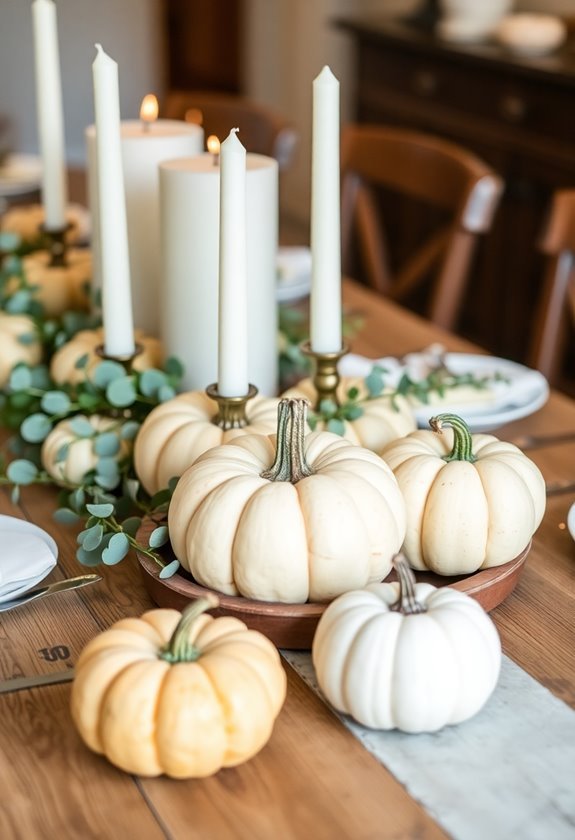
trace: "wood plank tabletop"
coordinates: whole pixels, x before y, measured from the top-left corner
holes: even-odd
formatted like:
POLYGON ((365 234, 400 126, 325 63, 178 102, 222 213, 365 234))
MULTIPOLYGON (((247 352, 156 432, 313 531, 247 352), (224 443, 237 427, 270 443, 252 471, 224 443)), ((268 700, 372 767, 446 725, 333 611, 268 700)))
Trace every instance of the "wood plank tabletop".
MULTIPOLYGON (((288 696, 268 745, 252 761, 204 780, 141 779, 122 772, 88 751, 74 730, 69 711, 70 684, 47 686, 0 696, 0 772, 3 784, 3 806, 0 810, 0 838, 82 837, 203 838, 426 838, 447 836, 435 819, 361 743, 288 665, 288 696)), ((567 512, 575 497, 575 490, 551 497, 516 591, 492 613, 508 656, 557 697, 575 708, 575 545, 564 526, 567 512)), ((153 606, 141 581, 136 560, 128 557, 121 565, 100 570, 103 582, 0 615, 0 678, 51 672, 73 666, 87 641, 120 617, 136 615, 153 606)), ((374 358, 418 349, 439 340, 450 350, 465 351, 478 349, 361 288, 347 282, 344 293, 347 309, 363 316, 364 328, 353 340, 353 351, 374 358)), ((75 559, 76 531, 53 522, 57 494, 48 488, 27 488, 18 506, 0 493, 0 513, 23 517, 46 529, 58 542, 60 557, 50 580, 82 574, 84 570, 75 559)), ((497 432, 500 437, 511 439, 529 434, 548 435, 575 431, 575 401, 553 393, 544 409, 497 432)), ((548 481, 575 479, 575 441, 550 442, 530 451, 548 481)))

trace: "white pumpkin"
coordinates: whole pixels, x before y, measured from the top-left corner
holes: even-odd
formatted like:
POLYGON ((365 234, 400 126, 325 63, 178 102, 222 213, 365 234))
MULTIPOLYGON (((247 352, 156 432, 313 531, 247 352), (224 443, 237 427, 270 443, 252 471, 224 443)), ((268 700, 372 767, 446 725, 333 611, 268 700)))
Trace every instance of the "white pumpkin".
POLYGON ((22 363, 31 366, 39 364, 42 357, 42 347, 38 337, 34 321, 26 315, 20 314, 11 314, 0 312, 0 387, 4 387, 8 382, 11 372, 15 365, 22 363), (25 343, 20 339, 26 335, 25 343))
POLYGON ((281 400, 279 405, 277 436, 243 435, 222 446, 210 449, 183 474, 175 489, 168 512, 169 534, 176 557, 199 583, 224 593, 262 600, 295 603, 330 600, 346 590, 384 579, 391 567, 391 559, 401 545, 405 531, 404 501, 391 471, 378 456, 329 432, 315 432, 306 436, 305 400, 281 400))
MULTIPOLYGON (((379 454, 388 443, 415 430, 417 426, 413 412, 406 398, 398 394, 392 399, 390 394, 383 393, 379 396, 363 401, 361 407, 363 412, 355 421, 344 420, 344 438, 352 442, 365 447, 379 454)), ((308 399, 312 405, 316 402, 317 396, 313 381, 309 378, 303 380, 283 394, 284 397, 302 397, 308 399)), ((362 400, 368 395, 363 378, 342 377, 338 390, 338 397, 342 403, 346 401, 346 395, 351 388, 357 388, 362 400)), ((315 428, 324 429, 326 424, 321 420, 315 428)))
POLYGON ((33 297, 42 304, 45 314, 50 317, 57 317, 67 310, 86 311, 90 310, 90 287, 92 272, 91 252, 87 249, 68 249, 67 254, 67 265, 60 267, 50 267, 50 254, 44 250, 37 251, 25 257, 22 262, 22 268, 27 281, 34 288, 33 297))
POLYGON ((170 479, 180 476, 201 455, 210 448, 229 442, 237 436, 247 434, 269 434, 276 430, 278 399, 259 396, 249 400, 246 405, 247 426, 240 428, 223 429, 215 423, 219 408, 217 403, 202 391, 194 391, 181 394, 155 408, 146 418, 137 436, 134 453, 134 463, 137 476, 148 493, 153 494, 168 485, 170 479))
MULTIPOLYGON (((87 474, 95 470, 100 456, 95 449, 95 439, 103 433, 118 430, 121 423, 118 419, 95 414, 90 416, 76 415, 83 421, 89 423, 93 430, 93 436, 79 436, 74 430, 73 426, 75 418, 69 418, 58 422, 43 442, 41 453, 42 465, 57 484, 68 485, 82 485, 87 474)), ((119 447, 117 452, 112 456, 118 463, 130 455, 132 445, 132 441, 119 438, 119 447)))
MULTIPOLYGON (((97 347, 103 344, 104 338, 104 333, 102 328, 91 330, 82 330, 77 333, 65 344, 57 350, 51 361, 50 372, 52 379, 58 384, 75 385, 90 377, 94 369, 102 362, 102 358, 95 352, 97 347), (88 356, 88 364, 80 369, 76 367, 76 362, 86 355, 88 356)), ((136 371, 143 371, 150 368, 161 368, 164 361, 164 354, 162 344, 158 339, 143 334, 139 329, 134 332, 135 341, 143 347, 142 352, 135 357, 133 366, 136 371)))
POLYGON ((363 725, 377 729, 399 729, 408 733, 433 732, 447 725, 460 723, 476 714, 483 706, 495 688, 500 670, 501 648, 498 633, 492 621, 479 604, 467 595, 447 587, 437 588, 425 583, 416 584, 406 560, 397 560, 396 566, 401 584, 373 584, 363 590, 346 593, 331 603, 320 619, 313 642, 312 658, 320 688, 330 703, 339 711, 350 715, 363 725))
POLYGON ((455 415, 442 413, 429 422, 437 431, 420 430, 388 445, 381 455, 393 470, 406 501, 407 515, 407 531, 403 550, 413 568, 448 575, 470 574, 481 568, 497 566, 511 561, 526 548, 543 517, 546 503, 545 482, 537 466, 514 445, 485 434, 471 435, 464 421, 455 415), (438 434, 443 426, 450 426, 444 434, 438 434))

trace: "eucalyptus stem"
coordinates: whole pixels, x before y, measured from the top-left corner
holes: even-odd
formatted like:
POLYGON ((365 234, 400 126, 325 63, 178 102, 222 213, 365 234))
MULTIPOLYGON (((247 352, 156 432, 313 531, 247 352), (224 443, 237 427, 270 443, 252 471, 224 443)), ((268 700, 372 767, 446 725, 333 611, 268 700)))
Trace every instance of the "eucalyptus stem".
POLYGON ((270 468, 261 473, 261 477, 273 481, 286 481, 294 484, 314 473, 307 462, 304 449, 304 443, 307 421, 307 399, 286 399, 280 401, 278 409, 278 416, 276 454, 274 462, 270 468))
POLYGON ((390 611, 399 612, 405 615, 419 614, 427 612, 427 607, 416 599, 415 588, 416 583, 415 578, 406 558, 403 554, 397 554, 393 559, 393 565, 397 573, 399 584, 399 595, 398 600, 390 607, 390 611))
POLYGON ((183 662, 193 662, 199 659, 201 655, 200 649, 189 641, 190 631, 199 616, 208 610, 216 608, 219 604, 219 599, 214 595, 209 593, 204 597, 195 601, 185 609, 168 643, 159 653, 159 658, 172 664, 183 662))
POLYGON ((469 428, 463 419, 457 415, 448 413, 444 413, 431 418, 428 423, 433 431, 441 434, 444 426, 448 426, 452 428, 454 437, 452 451, 448 454, 443 456, 443 460, 448 462, 453 461, 467 461, 473 464, 477 459, 472 450, 473 444, 472 436, 469 428))

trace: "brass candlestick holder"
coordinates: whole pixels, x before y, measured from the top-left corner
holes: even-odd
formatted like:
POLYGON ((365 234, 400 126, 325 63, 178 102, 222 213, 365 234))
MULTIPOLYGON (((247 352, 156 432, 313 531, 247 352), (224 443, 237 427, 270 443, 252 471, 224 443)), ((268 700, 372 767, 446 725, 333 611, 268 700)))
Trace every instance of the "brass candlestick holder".
POLYGON ((349 348, 345 343, 340 351, 328 353, 320 353, 312 350, 310 341, 305 341, 300 346, 301 352, 315 362, 315 371, 313 377, 313 382, 317 395, 315 410, 319 410, 320 403, 325 400, 330 400, 339 406, 340 402, 337 392, 340 382, 340 376, 338 370, 338 361, 349 352, 349 348))
POLYGON ((225 431, 236 428, 243 428, 250 424, 246 415, 246 406, 248 401, 257 395, 258 389, 250 383, 247 395, 235 397, 225 397, 219 394, 217 384, 215 383, 208 386, 204 392, 218 404, 218 412, 212 421, 216 425, 220 428, 225 431))
POLYGON ((119 355, 111 355, 106 353, 104 344, 98 345, 94 351, 97 356, 104 360, 117 362, 123 366, 129 376, 134 370, 134 363, 137 357, 144 351, 144 346, 136 342, 134 352, 131 354, 119 355))
POLYGON ((60 228, 52 228, 48 229, 45 224, 40 225, 40 231, 47 241, 47 249, 50 256, 50 260, 48 267, 67 267, 67 252, 68 244, 66 238, 67 234, 74 228, 74 223, 68 223, 60 228))

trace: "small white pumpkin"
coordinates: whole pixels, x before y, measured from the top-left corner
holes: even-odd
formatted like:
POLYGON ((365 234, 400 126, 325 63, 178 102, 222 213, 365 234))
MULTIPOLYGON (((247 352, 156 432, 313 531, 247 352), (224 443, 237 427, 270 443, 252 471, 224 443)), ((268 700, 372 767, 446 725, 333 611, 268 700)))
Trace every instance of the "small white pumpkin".
POLYGON ((222 446, 210 449, 183 474, 175 489, 168 512, 168 528, 175 556, 199 583, 224 593, 262 600, 295 603, 327 601, 352 588, 383 579, 391 569, 391 559, 401 545, 405 531, 405 512, 402 496, 390 469, 377 455, 328 432, 316 432, 306 435, 305 400, 286 398, 279 405, 277 435, 243 435, 222 446))
MULTIPOLYGON (((82 330, 77 333, 53 355, 50 367, 50 373, 53 380, 60 385, 64 384, 75 385, 90 377, 94 369, 102 362, 102 358, 95 352, 97 347, 104 343, 104 332, 102 328, 91 330, 82 330), (87 354, 88 362, 83 368, 77 368, 75 364, 87 354)), ((164 361, 164 354, 161 342, 156 338, 145 335, 139 329, 134 332, 135 341, 142 346, 142 352, 135 357, 133 366, 136 371, 142 371, 152 368, 161 368, 164 361)))
POLYGON ((25 257, 22 262, 22 268, 28 283, 35 288, 32 296, 41 303, 47 316, 56 317, 68 310, 79 311, 88 311, 90 307, 90 287, 92 272, 91 252, 87 249, 68 249, 67 254, 67 265, 60 267, 50 267, 50 254, 44 250, 37 251, 25 257))
MULTIPOLYGON (((406 398, 398 394, 392 398, 390 394, 382 393, 381 395, 361 402, 362 414, 355 420, 343 420, 344 430, 344 438, 379 454, 388 443, 412 432, 417 426, 413 412, 406 398)), ((338 397, 343 404, 350 389, 357 388, 362 401, 368 394, 364 380, 360 378, 343 377, 338 388, 338 397)), ((317 396, 313 381, 309 378, 301 381, 295 386, 284 393, 283 397, 302 397, 315 404, 317 396)), ((317 423, 316 429, 325 429, 326 425, 324 421, 317 423)))
POLYGON ((0 312, 0 387, 4 387, 10 378, 10 374, 15 365, 22 363, 32 366, 39 364, 42 357, 42 347, 38 337, 34 321, 26 315, 20 314, 11 314, 0 312), (25 341, 20 340, 25 336, 25 341))
MULTIPOLYGON (((84 482, 86 475, 96 469, 100 456, 95 445, 99 435, 119 430, 122 422, 118 419, 95 414, 88 416, 80 415, 60 421, 47 436, 42 446, 41 455, 42 465, 57 484, 68 485, 80 485, 84 482), (73 427, 78 420, 92 427, 92 436, 85 434, 79 435, 73 427)), ((118 444, 117 451, 106 456, 119 463, 130 455, 133 443, 117 434, 118 444)))
POLYGON ((441 414, 429 421, 434 431, 420 430, 389 444, 381 454, 394 472, 405 499, 407 511, 407 531, 403 550, 413 568, 448 575, 470 574, 481 568, 497 566, 511 561, 526 548, 543 517, 546 504, 545 482, 537 466, 514 445, 485 434, 471 435, 465 422, 457 415, 441 414), (453 427, 441 434, 443 425, 453 427))
POLYGON ((400 582, 373 584, 363 590, 346 593, 330 604, 319 621, 312 647, 312 659, 319 685, 329 702, 339 711, 350 715, 363 725, 377 729, 399 729, 408 733, 434 732, 447 725, 460 723, 476 714, 489 698, 497 683, 501 660, 501 646, 495 625, 479 604, 467 595, 447 587, 437 588, 425 583, 416 584, 406 560, 397 558, 395 564, 400 582))
POLYGON ((249 400, 246 405, 247 427, 223 429, 215 423, 219 411, 218 404, 203 391, 193 391, 181 394, 155 408, 146 418, 137 436, 134 453, 134 462, 136 473, 145 489, 151 495, 167 486, 170 480, 181 475, 198 457, 211 448, 229 442, 239 435, 252 434, 270 434, 276 430, 278 399, 259 396, 249 400))

